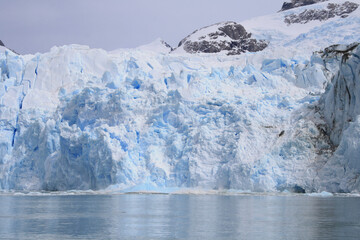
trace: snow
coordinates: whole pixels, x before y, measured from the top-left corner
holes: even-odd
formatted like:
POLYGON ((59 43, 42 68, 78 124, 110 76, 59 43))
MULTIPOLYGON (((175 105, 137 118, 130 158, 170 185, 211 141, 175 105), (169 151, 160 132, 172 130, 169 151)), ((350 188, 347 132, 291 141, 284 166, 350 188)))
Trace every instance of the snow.
MULTIPOLYGON (((109 52, 78 45, 54 47, 48 53, 22 56, 1 48, 0 55, 1 78, 0 91, 0 189, 33 191, 44 190, 97 190, 104 189, 123 192, 197 192, 228 189, 235 191, 265 191, 348 192, 359 191, 359 146, 356 142, 360 135, 357 102, 351 103, 350 110, 335 116, 341 135, 329 131, 332 140, 338 143, 338 147, 333 154, 331 142, 323 133, 322 126, 330 126, 336 111, 326 107, 319 112, 319 104, 334 104, 335 99, 344 99, 340 90, 337 96, 333 94, 337 79, 348 78, 357 82, 359 77, 348 73, 357 63, 354 56, 345 64, 341 64, 341 56, 329 56, 324 60, 321 52, 314 53, 334 42, 349 43, 359 38, 359 11, 352 13, 348 18, 309 23, 295 27, 286 25, 283 20, 285 15, 308 8, 326 6, 327 2, 295 9, 243 22, 246 29, 261 39, 270 40, 270 46, 261 52, 233 56, 197 54, 191 55, 178 51, 170 53, 160 38, 151 44, 132 49, 120 49, 109 52), (352 122, 347 122, 339 116, 351 116, 352 122)), ((358 95, 357 87, 351 89, 358 95)), ((339 88, 346 91, 342 83, 339 88)))
POLYGON ((150 51, 154 52, 167 54, 172 50, 170 46, 165 41, 160 38, 157 39, 152 42, 152 43, 140 46, 136 48, 137 50, 142 51, 150 51))
MULTIPOLYGON (((356 41, 360 41, 359 36, 356 32, 360 30, 359 20, 360 10, 359 8, 349 15, 345 20, 339 17, 332 18, 324 22, 318 21, 311 21, 305 24, 293 24, 289 26, 284 22, 285 16, 295 13, 300 13, 307 9, 323 9, 330 3, 335 3, 340 4, 346 2, 342 0, 329 0, 331 1, 322 2, 315 4, 296 8, 270 15, 259 17, 241 22, 247 31, 252 33, 255 38, 260 39, 268 40, 270 44, 269 48, 278 48, 282 46, 286 47, 288 53, 292 52, 295 56, 297 55, 310 57, 313 51, 327 47, 334 44, 348 44, 356 41)), ((274 58, 284 57, 284 52, 278 52, 276 50, 274 58)), ((353 0, 349 2, 360 4, 359 0, 353 0)), ((273 52, 273 49, 267 49, 272 52, 273 52)))

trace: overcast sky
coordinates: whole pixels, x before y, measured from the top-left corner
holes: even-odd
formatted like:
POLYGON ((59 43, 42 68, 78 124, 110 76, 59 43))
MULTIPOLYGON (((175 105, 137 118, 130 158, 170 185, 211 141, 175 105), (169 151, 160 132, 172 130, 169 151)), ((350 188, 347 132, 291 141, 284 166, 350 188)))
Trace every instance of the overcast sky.
POLYGON ((172 46, 176 46, 180 40, 198 28, 222 21, 240 21, 258 16, 275 13, 280 9, 284 0, 157 0, 21 0, 0 0, 0 39, 7 46, 22 54, 48 51, 51 47, 74 43, 88 45, 94 48, 101 48, 109 50, 134 47, 151 42, 159 37, 166 41, 172 46))

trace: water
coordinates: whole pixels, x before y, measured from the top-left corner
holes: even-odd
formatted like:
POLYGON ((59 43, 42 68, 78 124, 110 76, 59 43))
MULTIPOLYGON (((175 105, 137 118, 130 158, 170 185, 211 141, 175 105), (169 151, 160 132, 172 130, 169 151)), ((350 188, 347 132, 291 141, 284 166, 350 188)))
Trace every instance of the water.
POLYGON ((144 195, 128 194, 126 195, 77 195, 55 196, 30 196, 0 195, 0 239, 199 239, 203 240, 212 239, 260 239, 264 240, 299 239, 360 239, 360 197, 328 197, 290 196, 253 196, 195 195, 144 195))

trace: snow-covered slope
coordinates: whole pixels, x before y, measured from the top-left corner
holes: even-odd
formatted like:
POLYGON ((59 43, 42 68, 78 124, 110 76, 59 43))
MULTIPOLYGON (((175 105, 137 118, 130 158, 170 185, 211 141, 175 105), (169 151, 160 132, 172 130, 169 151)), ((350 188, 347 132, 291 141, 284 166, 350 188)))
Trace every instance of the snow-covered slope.
POLYGON ((333 15, 328 12, 329 8, 329 4, 343 6, 351 2, 351 6, 360 5, 360 1, 343 1, 331 0, 307 6, 300 7, 277 13, 277 14, 265 16, 242 22, 241 23, 248 31, 252 33, 255 38, 269 41, 269 47, 264 50, 277 54, 273 57, 284 57, 285 54, 290 57, 295 56, 310 56, 316 50, 325 48, 334 44, 348 44, 356 41, 360 41, 358 32, 360 31, 360 9, 358 8, 343 18, 335 14, 334 17, 323 20, 320 13, 318 19, 316 14, 308 16, 307 13, 325 11, 326 16, 333 15), (294 16, 303 22, 295 23, 289 25, 287 19, 293 18, 294 16))
POLYGON ((301 13, 310 9, 328 9, 328 4, 342 4, 346 1, 329 1, 292 9, 240 23, 254 38, 267 40, 268 47, 258 52, 243 51, 241 55, 229 56, 222 54, 188 54, 179 48, 169 54, 166 46, 160 41, 134 49, 121 49, 110 52, 77 45, 54 47, 49 53, 20 56, 4 48, 0 49, 0 189, 8 190, 114 189, 128 191, 159 191, 182 188, 231 189, 258 191, 359 191, 359 177, 358 114, 357 92, 358 70, 358 45, 340 46, 314 53, 334 43, 350 43, 360 40, 359 28, 360 12, 356 9, 344 18, 336 16, 323 21, 317 20, 302 23, 287 24, 285 20, 288 15, 301 13))
MULTIPOLYGON (((181 54, 188 53, 212 53, 233 55, 248 52, 255 52, 262 51, 263 55, 270 55, 274 57, 284 57, 284 53, 289 57, 293 57, 294 55, 310 57, 314 50, 323 48, 335 44, 346 44, 360 40, 358 32, 360 31, 359 13, 360 9, 358 8, 360 1, 356 0, 351 1, 337 0, 332 0, 304 6, 300 5, 295 8, 277 13, 244 21, 239 23, 227 22, 217 24, 197 30, 182 40, 179 45, 173 52, 181 54), (224 27, 231 29, 230 34, 223 30, 224 27), (234 39, 233 32, 236 32, 238 37, 234 39)), ((296 1, 297 4, 303 1, 296 1)))
POLYGON ((171 52, 173 50, 171 46, 163 40, 159 38, 149 44, 143 45, 136 48, 137 50, 144 51, 150 51, 158 53, 162 53, 166 54, 171 52))
POLYGON ((291 2, 284 2, 282 7, 280 11, 285 11, 290 9, 299 7, 304 6, 310 5, 321 2, 327 1, 329 0, 291 0, 291 2))

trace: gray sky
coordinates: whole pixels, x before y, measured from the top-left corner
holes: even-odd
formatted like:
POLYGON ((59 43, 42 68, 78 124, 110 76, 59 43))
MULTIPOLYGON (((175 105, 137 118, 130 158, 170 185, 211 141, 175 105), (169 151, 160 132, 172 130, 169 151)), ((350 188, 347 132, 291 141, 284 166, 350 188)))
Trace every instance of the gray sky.
POLYGON ((159 37, 166 41, 174 47, 183 38, 198 28, 226 20, 239 21, 258 16, 274 13, 280 9, 284 0, 150 0, 13 0, 0 0, 0 38, 6 46, 22 54, 48 51, 51 47, 74 43, 88 45, 95 48, 102 48, 107 50, 134 47, 151 42, 159 37))

